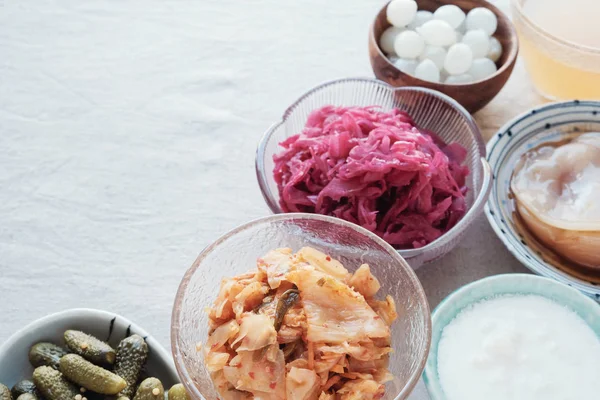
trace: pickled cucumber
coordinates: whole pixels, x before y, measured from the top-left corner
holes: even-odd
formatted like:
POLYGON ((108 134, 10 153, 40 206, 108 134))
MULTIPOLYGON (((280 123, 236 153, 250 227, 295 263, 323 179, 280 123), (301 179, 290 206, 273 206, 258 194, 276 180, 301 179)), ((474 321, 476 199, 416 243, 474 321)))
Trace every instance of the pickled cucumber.
POLYGON ((34 368, 42 366, 49 366, 55 369, 58 369, 59 360, 63 356, 67 354, 67 351, 61 347, 56 345, 52 343, 41 342, 36 344, 31 347, 29 354, 29 360, 31 364, 34 368))
POLYGON ((0 400, 13 400, 12 397, 12 395, 10 389, 6 386, 2 384, 0 384, 0 400))
POLYGON ((138 335, 133 335, 121 341, 117 349, 116 359, 114 373, 123 378, 127 383, 127 387, 121 391, 120 396, 131 398, 134 396, 137 382, 143 367, 147 360, 149 349, 144 339, 138 335))
POLYGON ((187 393, 183 384, 179 383, 171 387, 168 392, 168 400, 189 400, 191 399, 187 393))
POLYGON ((26 393, 22 394, 18 397, 17 396, 16 400, 38 400, 38 396, 37 398, 34 394, 29 393, 26 393))
POLYGON ((69 354, 61 358, 60 363, 60 370, 66 378, 79 385, 85 388, 101 394, 112 395, 116 394, 125 388, 127 384, 125 380, 119 376, 105 369, 95 365, 76 354, 69 354))
POLYGON ((19 396, 23 394, 32 394, 39 397, 35 384, 30 380, 21 380, 12 387, 11 391, 13 399, 18 399, 19 396))
POLYGON ((42 366, 35 369, 33 373, 33 381, 42 396, 43 396, 48 400, 69 400, 74 398, 79 392, 79 390, 67 381, 63 375, 59 371, 47 366, 42 366))
POLYGON ((135 395, 134 400, 164 400, 164 389, 162 383, 156 378, 151 377, 144 380, 139 386, 135 395))
POLYGON ((115 350, 106 343, 92 336, 80 331, 69 330, 65 332, 64 337, 67 347, 73 352, 81 356, 95 364, 105 366, 114 364, 116 356, 115 350))

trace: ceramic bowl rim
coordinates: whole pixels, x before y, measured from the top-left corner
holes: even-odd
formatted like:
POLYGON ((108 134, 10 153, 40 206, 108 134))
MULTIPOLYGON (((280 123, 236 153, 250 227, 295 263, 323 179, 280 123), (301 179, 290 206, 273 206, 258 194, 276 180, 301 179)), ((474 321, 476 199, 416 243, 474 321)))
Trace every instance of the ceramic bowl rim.
MULTIPOLYGON (((453 305, 460 296, 474 288, 487 285, 493 282, 500 282, 506 285, 516 281, 525 282, 530 286, 536 283, 540 283, 546 287, 553 287, 565 294, 581 300, 588 309, 595 310, 596 315, 600 318, 600 305, 590 298, 574 288, 548 277, 533 274, 521 273, 505 273, 486 277, 466 284, 453 291, 442 300, 435 308, 432 313, 432 347, 438 346, 437 343, 433 343, 433 334, 437 329, 435 328, 443 329, 447 324, 443 326, 439 326, 439 321, 442 316, 453 312, 453 305)), ((441 390, 441 386, 437 374, 437 366, 434 367, 427 361, 423 374, 423 380, 428 393, 432 400, 444 400, 445 396, 441 390)), ((489 295, 477 301, 485 301, 485 298, 490 298, 499 293, 491 289, 489 295)), ((551 299, 545 295, 536 293, 534 294, 551 300, 559 304, 555 299, 551 299)), ((469 302, 469 304, 457 311, 456 316, 461 310, 476 302, 469 302)), ((525 290, 522 294, 529 294, 525 290)))
POLYGON ((144 337, 149 346, 152 350, 152 353, 157 355, 164 367, 168 369, 168 373, 172 374, 175 378, 178 376, 171 356, 163 346, 151 335, 145 330, 137 324, 119 314, 103 310, 90 308, 74 308, 53 313, 42 317, 32 321, 11 335, 0 348, 0 361, 4 358, 8 350, 18 342, 23 336, 29 332, 37 332, 45 326, 55 321, 63 319, 65 320, 72 319, 85 315, 97 319, 106 318, 111 319, 115 317, 123 321, 130 326, 133 331, 144 337))
POLYGON ((225 241, 230 239, 245 230, 258 224, 295 219, 314 220, 326 222, 350 228, 368 238, 387 250, 391 257, 398 257, 397 260, 407 274, 408 278, 417 290, 416 294, 418 303, 424 308, 424 336, 425 346, 423 356, 414 372, 407 381, 403 389, 394 399, 398 399, 411 393, 418 382, 426 365, 432 340, 432 324, 429 303, 424 289, 416 274, 405 259, 389 244, 371 232, 357 225, 338 218, 318 214, 300 213, 285 213, 281 214, 274 214, 254 219, 238 226, 228 231, 202 250, 183 277, 177 291, 173 307, 171 322, 171 349, 177 372, 187 389, 198 398, 204 398, 192 381, 186 368, 181 360, 183 356, 180 349, 178 338, 181 309, 180 305, 192 277, 200 267, 202 261, 225 241))
POLYGON ((307 98, 315 93, 334 85, 350 83, 365 83, 377 85, 391 94, 406 92, 420 92, 439 99, 445 102, 455 109, 464 117, 469 129, 469 133, 476 141, 482 167, 482 180, 480 192, 464 215, 455 226, 438 238, 425 246, 417 249, 409 249, 395 250, 403 257, 408 260, 426 254, 429 250, 444 246, 458 235, 466 230, 475 218, 475 214, 479 213, 487 201, 492 187, 491 170, 486 158, 486 146, 479 128, 471 114, 459 103, 447 95, 436 90, 414 86, 394 87, 386 82, 372 78, 351 77, 327 81, 314 87, 303 94, 286 109, 280 120, 271 126, 263 135, 258 144, 255 156, 255 171, 260 190, 264 199, 273 214, 285 214, 278 205, 275 199, 269 195, 270 191, 268 187, 267 172, 263 169, 266 147, 275 131, 284 125, 296 107, 307 98))
MULTIPOLYGON (((486 145, 487 152, 489 157, 491 151, 504 136, 515 125, 520 122, 539 117, 539 114, 550 110, 567 106, 575 108, 585 106, 593 106, 600 109, 600 100, 569 100, 567 101, 562 101, 546 103, 527 110, 508 121, 499 129, 496 132, 486 145)), ((505 237, 502 226, 492 214, 492 208, 491 204, 492 198, 491 193, 484 207, 484 213, 489 223, 496 235, 513 256, 519 260, 524 266, 537 275, 546 277, 562 282, 552 277, 547 276, 547 266, 539 267, 531 260, 527 258, 520 252, 516 249, 524 249, 524 245, 521 243, 514 244, 505 237)), ((565 273, 566 276, 561 278, 568 282, 568 285, 576 285, 576 289, 590 296, 595 296, 600 300, 600 286, 596 286, 596 290, 590 288, 586 281, 585 284, 578 282, 581 280, 565 273)), ((490 186, 490 193, 494 191, 498 184, 495 178, 490 186)), ((521 132, 512 133, 509 137, 514 138, 518 138, 521 132)), ((493 163, 488 160, 492 171, 497 165, 496 161, 493 163)), ((510 147, 512 143, 507 143, 502 147, 510 147)))
MULTIPOLYGON (((452 84, 448 84, 441 82, 435 82, 440 88, 453 87, 474 88, 480 84, 491 80, 499 76, 515 64, 519 51, 520 45, 518 36, 514 25, 509 16, 493 4, 486 0, 478 0, 481 4, 481 6, 492 10, 496 16, 500 15, 504 20, 508 21, 509 30, 512 44, 510 52, 505 61, 495 73, 483 79, 467 83, 452 84)), ((393 0, 389 0, 377 13, 369 29, 369 40, 373 43, 379 54, 387 63, 401 74, 409 76, 413 79, 425 85, 431 85, 432 82, 425 81, 399 70, 387 57, 379 45, 379 42, 375 36, 375 27, 377 19, 380 13, 387 8, 388 4, 393 0)), ((447 4, 454 4, 452 1, 447 4)))

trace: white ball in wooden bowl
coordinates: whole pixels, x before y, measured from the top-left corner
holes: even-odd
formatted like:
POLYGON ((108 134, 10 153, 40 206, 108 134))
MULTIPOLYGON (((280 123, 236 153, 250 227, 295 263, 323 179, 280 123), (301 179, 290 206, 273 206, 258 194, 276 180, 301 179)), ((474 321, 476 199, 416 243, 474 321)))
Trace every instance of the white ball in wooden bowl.
POLYGON ((422 36, 427 44, 437 46, 449 46, 456 43, 456 31, 446 22, 441 20, 433 19, 420 26, 422 27, 417 28, 417 32, 422 36))
POLYGON ((448 23, 455 30, 462 24, 466 17, 465 13, 456 5, 445 5, 438 8, 433 14, 434 19, 442 20, 448 23))
POLYGON ((400 27, 404 27, 408 25, 414 18, 416 14, 418 6, 414 0, 392 0, 389 4, 386 11, 388 20, 393 26, 400 27))
POLYGON ((394 44, 395 53, 402 58, 414 59, 418 57, 422 53, 425 48, 425 41, 423 37, 414 31, 407 30, 400 33, 396 38, 394 44))
POLYGON ((477 29, 475 30, 471 30, 466 32, 462 39, 462 43, 467 44, 471 49, 473 53, 473 58, 480 58, 485 57, 488 55, 490 48, 490 37, 481 29, 477 29))
POLYGON ((471 67, 473 58, 473 54, 471 48, 467 45, 463 43, 457 43, 450 47, 444 63, 444 69, 451 75, 458 75, 466 73, 471 67))
POLYGON ((487 58, 479 58, 472 61, 472 65, 470 67, 468 71, 469 73, 476 81, 484 79, 489 76, 493 75, 497 70, 496 64, 491 60, 487 58))
POLYGON ((478 7, 471 10, 467 15, 466 20, 466 24, 467 30, 481 29, 485 31, 489 36, 493 35, 497 28, 498 23, 496 15, 490 10, 484 7, 478 7))
POLYGON ((391 26, 384 31, 380 38, 380 46, 383 51, 387 54, 395 54, 394 43, 397 37, 405 28, 402 28, 391 26))
POLYGON ((429 59, 425 59, 418 64, 415 70, 414 74, 417 78, 431 82, 440 82, 440 71, 436 65, 433 61, 429 59))

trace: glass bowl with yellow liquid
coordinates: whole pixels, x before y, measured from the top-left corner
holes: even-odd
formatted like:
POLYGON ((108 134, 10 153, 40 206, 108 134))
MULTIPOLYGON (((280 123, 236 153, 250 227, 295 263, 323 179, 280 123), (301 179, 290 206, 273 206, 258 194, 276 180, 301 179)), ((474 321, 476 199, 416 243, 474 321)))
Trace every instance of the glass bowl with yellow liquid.
POLYGON ((527 0, 512 0, 513 21, 520 39, 521 52, 531 79, 541 95, 552 100, 600 100, 600 25, 597 21, 600 14, 600 0, 594 0, 527 0))

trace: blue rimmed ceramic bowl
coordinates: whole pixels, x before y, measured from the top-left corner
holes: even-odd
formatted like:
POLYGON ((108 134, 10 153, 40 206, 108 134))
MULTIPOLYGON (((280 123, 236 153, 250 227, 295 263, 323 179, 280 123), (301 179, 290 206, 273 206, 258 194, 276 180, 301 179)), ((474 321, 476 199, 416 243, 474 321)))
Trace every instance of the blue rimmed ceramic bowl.
POLYGON ((554 280, 539 276, 524 274, 504 274, 490 277, 465 285, 445 298, 437 307, 432 314, 432 337, 431 348, 423 375, 424 382, 432 400, 442 400, 446 399, 439 381, 437 366, 438 345, 444 329, 463 309, 477 302, 504 295, 537 295, 551 300, 570 309, 585 321, 600 338, 600 305, 576 290, 554 280))
POLYGON ((173 361, 169 353, 146 331, 131 321, 115 313, 93 309, 80 308, 67 310, 46 316, 31 323, 12 335, 0 348, 0 382, 10 387, 22 379, 30 379, 34 370, 28 359, 28 352, 33 344, 41 342, 50 342, 60 345, 64 343, 64 331, 71 329, 80 330, 97 337, 116 348, 121 340, 133 334, 137 334, 145 338, 149 348, 149 354, 145 368, 148 375, 159 378, 166 389, 179 382, 173 361))
POLYGON ((542 251, 544 246, 534 241, 525 239, 514 218, 514 205, 510 197, 510 182, 515 165, 523 153, 546 142, 555 142, 560 140, 565 133, 572 133, 592 131, 600 131, 600 101, 574 101, 549 104, 536 108, 517 117, 503 126, 487 146, 487 157, 492 170, 493 183, 491 193, 485 208, 485 213, 493 229, 509 250, 516 257, 527 267, 537 274, 551 278, 575 288, 600 302, 600 283, 585 279, 582 275, 576 276, 572 273, 558 267, 557 258, 549 251, 542 251))

